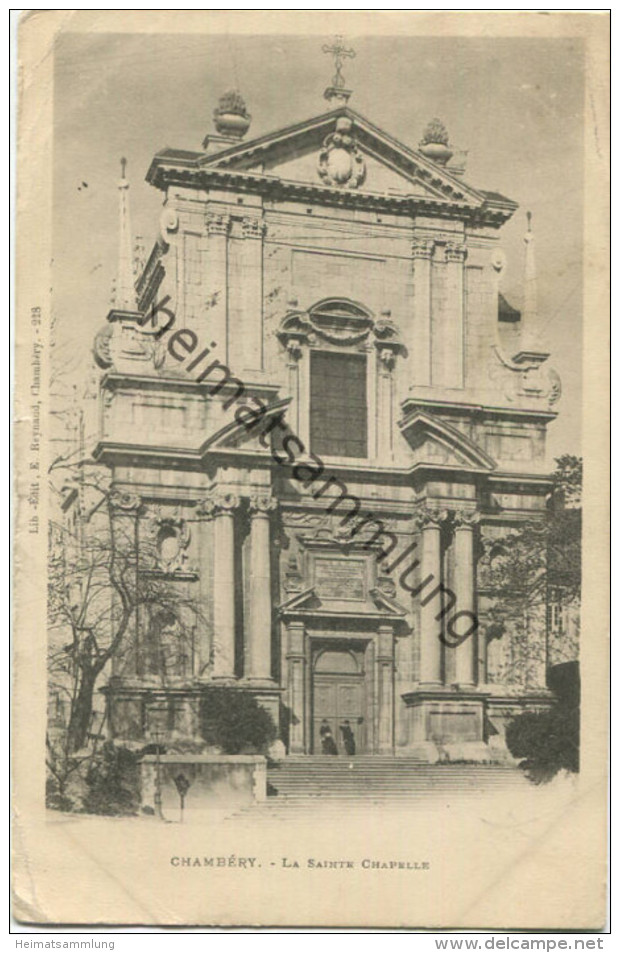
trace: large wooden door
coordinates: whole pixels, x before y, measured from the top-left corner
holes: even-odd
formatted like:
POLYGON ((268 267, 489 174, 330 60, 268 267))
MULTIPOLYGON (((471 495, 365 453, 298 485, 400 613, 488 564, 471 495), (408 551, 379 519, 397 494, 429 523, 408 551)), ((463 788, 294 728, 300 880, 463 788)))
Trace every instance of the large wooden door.
POLYGON ((320 728, 325 721, 329 726, 340 755, 346 756, 340 727, 347 720, 355 741, 356 754, 363 753, 366 749, 365 687, 363 674, 353 653, 346 651, 332 651, 323 652, 315 662, 313 677, 312 706, 313 710, 312 725, 312 751, 316 754, 322 753, 320 728))

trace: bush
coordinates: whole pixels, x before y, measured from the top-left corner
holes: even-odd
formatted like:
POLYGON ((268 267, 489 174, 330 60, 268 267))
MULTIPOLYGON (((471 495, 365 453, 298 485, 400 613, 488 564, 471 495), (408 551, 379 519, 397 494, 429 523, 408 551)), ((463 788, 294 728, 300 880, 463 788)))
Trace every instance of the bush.
POLYGON ((87 792, 83 802, 83 810, 89 813, 105 815, 137 815, 140 802, 139 760, 142 754, 107 742, 101 748, 86 777, 87 792))
POLYGON ((240 690, 221 687, 214 687, 206 690, 201 701, 200 710, 200 720, 203 737, 208 744, 218 746, 225 754, 234 754, 252 752, 264 753, 277 736, 277 729, 269 713, 259 704, 251 693, 240 690))
POLYGON ((513 757, 522 759, 520 766, 534 783, 541 783, 549 781, 562 769, 575 773, 579 771, 579 707, 559 704, 548 711, 539 713, 525 713, 517 717, 506 727, 506 744, 513 757))
POLYGON ((64 793, 57 779, 52 776, 48 776, 46 783, 46 807, 53 810, 68 812, 74 811, 76 808, 73 798, 64 793))

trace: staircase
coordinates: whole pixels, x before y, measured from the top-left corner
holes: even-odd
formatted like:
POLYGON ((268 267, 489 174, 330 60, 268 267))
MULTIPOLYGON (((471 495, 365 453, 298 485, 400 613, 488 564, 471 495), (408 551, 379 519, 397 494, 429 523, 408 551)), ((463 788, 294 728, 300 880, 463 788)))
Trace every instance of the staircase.
POLYGON ((412 757, 375 756, 331 757, 325 755, 290 758, 269 768, 267 773, 268 799, 294 801, 322 798, 329 800, 372 800, 377 801, 417 799, 426 795, 431 797, 474 796, 488 795, 497 790, 527 785, 522 773, 516 768, 495 765, 449 764, 430 765, 412 757))

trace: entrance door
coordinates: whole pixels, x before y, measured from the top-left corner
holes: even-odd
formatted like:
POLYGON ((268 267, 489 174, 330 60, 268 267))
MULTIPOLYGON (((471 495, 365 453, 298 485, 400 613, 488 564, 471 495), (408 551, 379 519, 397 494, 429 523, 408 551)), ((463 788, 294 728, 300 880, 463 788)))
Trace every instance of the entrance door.
POLYGON ((346 755, 341 728, 347 721, 354 737, 356 754, 363 753, 366 747, 365 698, 364 676, 359 661, 354 653, 348 650, 327 650, 320 653, 315 660, 313 679, 313 753, 318 754, 322 753, 321 735, 321 726, 327 724, 331 730, 339 755, 346 755))

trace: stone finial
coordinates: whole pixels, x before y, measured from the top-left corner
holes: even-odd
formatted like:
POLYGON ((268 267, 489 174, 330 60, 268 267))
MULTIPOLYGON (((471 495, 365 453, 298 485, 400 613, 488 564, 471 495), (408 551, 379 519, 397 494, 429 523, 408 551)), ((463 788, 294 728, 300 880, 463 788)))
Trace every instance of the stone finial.
POLYGON ((420 153, 433 161, 439 165, 445 165, 452 157, 453 153, 449 146, 449 137, 445 126, 441 120, 434 118, 428 123, 418 148, 420 153))
POLYGON ((223 136, 241 140, 248 130, 251 122, 251 116, 247 110, 245 101, 237 90, 229 90, 222 95, 213 114, 214 122, 217 132, 223 136))

